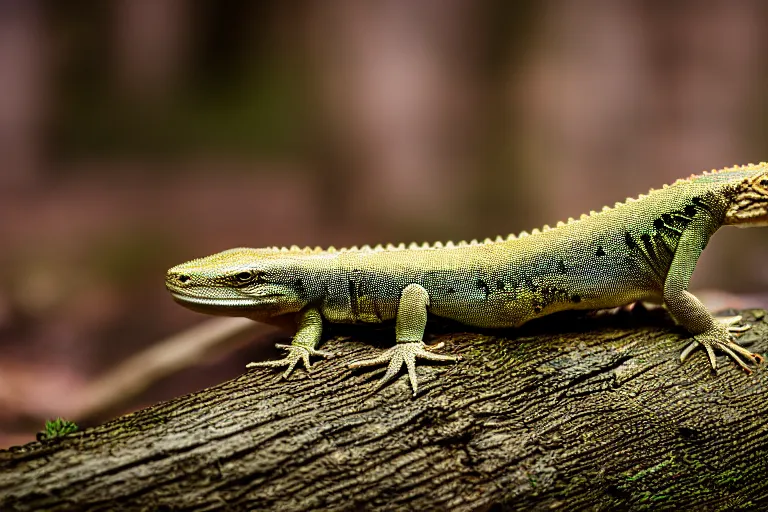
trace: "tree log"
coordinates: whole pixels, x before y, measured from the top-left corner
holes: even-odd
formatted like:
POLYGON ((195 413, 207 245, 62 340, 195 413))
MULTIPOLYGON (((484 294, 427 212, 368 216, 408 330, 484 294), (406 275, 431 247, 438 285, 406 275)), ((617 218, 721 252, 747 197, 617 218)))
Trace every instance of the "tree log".
MULTIPOLYGON (((462 362, 446 365, 419 366, 420 392, 413 398, 406 376, 375 392, 382 369, 349 371, 345 364, 392 345, 393 329, 336 328, 323 348, 337 353, 338 357, 318 363, 310 374, 300 369, 285 382, 273 369, 258 368, 221 385, 150 407, 81 432, 0 452, 0 510, 110 510, 129 509, 240 510, 566 510, 665 509, 706 510, 765 509, 768 505, 768 415, 766 396, 768 370, 764 366, 748 376, 722 355, 718 374, 711 373, 702 350, 681 366, 678 356, 688 336, 663 311, 638 309, 601 315, 557 314, 513 331, 470 331, 455 325, 430 325, 430 342, 445 341, 444 353, 462 354, 462 362)), ((753 328, 741 337, 741 343, 762 354, 768 349, 768 324, 762 309, 741 312, 753 328)))

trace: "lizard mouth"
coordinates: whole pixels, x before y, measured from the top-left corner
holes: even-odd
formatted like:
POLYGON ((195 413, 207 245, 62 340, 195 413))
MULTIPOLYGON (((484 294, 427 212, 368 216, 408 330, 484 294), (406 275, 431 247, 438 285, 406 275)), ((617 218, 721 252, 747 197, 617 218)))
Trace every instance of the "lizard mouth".
POLYGON ((197 306, 201 308, 243 309, 251 309, 274 304, 283 295, 279 294, 272 294, 249 298, 211 297, 203 297, 172 291, 171 293, 174 300, 186 306, 191 307, 197 306))

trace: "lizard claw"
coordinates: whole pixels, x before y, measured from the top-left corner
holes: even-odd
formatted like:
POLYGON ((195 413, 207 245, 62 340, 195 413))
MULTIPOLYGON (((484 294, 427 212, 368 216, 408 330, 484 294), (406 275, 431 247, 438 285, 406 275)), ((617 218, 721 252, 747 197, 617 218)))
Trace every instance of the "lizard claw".
POLYGON ((751 328, 749 324, 742 326, 734 325, 741 321, 741 316, 719 318, 719 326, 712 331, 693 336, 693 341, 679 354, 681 363, 699 346, 703 346, 706 351, 712 370, 716 372, 717 366, 714 349, 720 350, 731 358, 747 373, 752 373, 752 369, 743 361, 745 360, 754 365, 760 365, 765 359, 760 355, 749 351, 736 343, 733 334, 740 334, 751 328))
POLYGON ((285 358, 273 361, 253 362, 246 365, 246 368, 261 367, 274 367, 287 366, 286 371, 282 374, 282 378, 287 379, 294 369, 300 360, 308 371, 311 369, 310 356, 319 356, 327 358, 331 358, 336 356, 332 352, 317 350, 311 347, 296 345, 276 344, 275 347, 287 350, 288 354, 285 358))
POLYGON ((737 316, 717 317, 716 316, 716 320, 730 333, 735 334, 740 334, 747 331, 752 328, 751 324, 746 323, 742 325, 736 325, 741 323, 742 319, 742 315, 735 315, 737 316))
POLYGON ((403 365, 406 366, 414 396, 417 394, 418 386, 416 372, 416 358, 442 362, 457 362, 461 357, 433 353, 429 350, 435 350, 443 347, 445 343, 441 342, 433 346, 428 346, 421 341, 414 342, 400 342, 395 346, 387 350, 377 357, 373 358, 354 361, 349 364, 350 368, 388 364, 386 372, 376 387, 377 390, 393 379, 399 372, 403 365))

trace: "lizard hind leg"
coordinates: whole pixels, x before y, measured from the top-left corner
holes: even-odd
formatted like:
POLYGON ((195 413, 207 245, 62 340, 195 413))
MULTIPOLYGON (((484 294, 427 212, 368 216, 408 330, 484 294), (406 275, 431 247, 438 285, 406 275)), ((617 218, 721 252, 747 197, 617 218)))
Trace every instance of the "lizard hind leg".
POLYGON ((350 368, 384 365, 388 365, 385 374, 376 387, 379 389, 394 378, 399 372, 403 365, 406 366, 414 396, 418 389, 416 370, 416 358, 440 362, 454 362, 459 360, 459 356, 451 356, 430 352, 443 347, 442 342, 432 347, 426 345, 422 340, 427 318, 427 307, 429 303, 429 296, 427 291, 421 286, 417 284, 409 284, 402 292, 398 306, 396 321, 396 334, 397 344, 377 357, 355 361, 349 364, 350 368))
POLYGON ((734 335, 743 333, 751 328, 750 324, 736 325, 742 321, 742 316, 733 316, 729 317, 716 317, 717 323, 716 327, 710 331, 695 335, 692 340, 679 355, 682 363, 698 346, 703 346, 706 351, 712 369, 716 370, 717 365, 714 350, 717 349, 723 352, 731 358, 747 373, 752 373, 751 368, 745 364, 745 360, 755 365, 761 364, 765 359, 760 355, 749 351, 735 342, 734 335))

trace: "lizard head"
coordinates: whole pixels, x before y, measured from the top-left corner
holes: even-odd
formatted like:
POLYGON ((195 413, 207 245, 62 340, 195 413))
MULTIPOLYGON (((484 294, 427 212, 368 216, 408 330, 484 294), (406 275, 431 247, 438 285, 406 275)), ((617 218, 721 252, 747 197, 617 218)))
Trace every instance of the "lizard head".
POLYGON ((750 176, 745 177, 736 183, 731 204, 726 213, 724 223, 730 225, 741 227, 768 226, 768 166, 762 164, 756 167, 756 171, 750 176))
POLYGON ((289 258, 279 258, 270 250, 238 248, 229 250, 181 264, 169 269, 166 275, 166 286, 176 301, 193 310, 204 313, 228 316, 243 316, 258 320, 264 320, 271 317, 298 311, 307 303, 302 292, 301 280, 297 280, 298 269, 293 267, 289 258))

